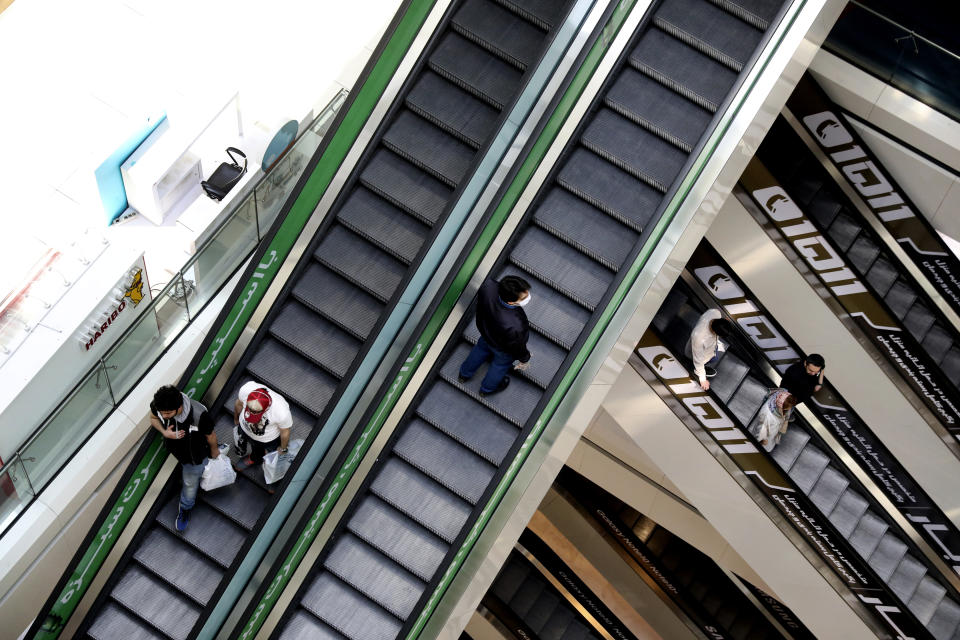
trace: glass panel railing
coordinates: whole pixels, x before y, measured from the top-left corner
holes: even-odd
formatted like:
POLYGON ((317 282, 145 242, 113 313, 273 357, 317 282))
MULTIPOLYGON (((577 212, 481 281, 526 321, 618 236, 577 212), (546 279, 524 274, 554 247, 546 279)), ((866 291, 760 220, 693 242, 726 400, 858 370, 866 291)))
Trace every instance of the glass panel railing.
POLYGON ((851 1, 844 10, 824 43, 824 48, 922 102, 956 120, 960 120, 960 85, 955 80, 960 74, 960 56, 943 47, 890 18, 858 2, 851 1))
POLYGON ((0 534, 6 529, 94 432, 119 403, 215 296, 223 285, 251 254, 268 231, 346 99, 347 91, 342 89, 322 110, 270 173, 254 176, 255 185, 226 215, 218 227, 138 318, 65 399, 47 409, 47 416, 27 442, 17 449, 15 455, 0 468, 0 534), (259 203, 270 206, 261 212, 259 203))

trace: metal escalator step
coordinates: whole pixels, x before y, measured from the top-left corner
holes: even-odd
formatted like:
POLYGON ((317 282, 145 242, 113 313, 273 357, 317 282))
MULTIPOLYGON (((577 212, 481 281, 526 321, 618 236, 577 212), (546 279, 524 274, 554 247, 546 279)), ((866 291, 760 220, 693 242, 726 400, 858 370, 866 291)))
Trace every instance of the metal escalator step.
POLYGON ((296 352, 274 339, 268 338, 263 340, 247 367, 250 376, 280 393, 289 401, 295 402, 319 417, 337 388, 338 380, 296 352))
POLYGON ((867 511, 860 520, 850 536, 849 541, 856 552, 864 558, 869 558, 876 548, 888 527, 887 523, 869 511, 867 511))
POLYGON ((926 567, 920 562, 907 553, 903 558, 889 579, 888 585, 899 598, 904 602, 909 602, 918 588, 922 579, 926 576, 927 572, 926 567))
POLYGON ((177 640, 186 640, 191 629, 200 616, 201 607, 173 588, 138 565, 130 563, 111 592, 111 597, 131 611, 135 611, 139 617, 168 636, 177 640))
POLYGON ((871 567, 884 582, 888 582, 907 551, 906 545, 887 531, 881 538, 875 550, 869 558, 868 562, 871 567))
POLYGON ((865 277, 868 282, 881 297, 886 295, 890 288, 896 280, 899 274, 897 268, 882 256, 876 259, 865 277))
POLYGON ((637 178, 664 192, 666 192, 680 171, 688 156, 684 151, 656 136, 610 109, 604 108, 598 112, 584 131, 580 141, 583 145, 637 178))
POLYGON ((550 638, 561 638, 574 620, 574 613, 566 606, 559 606, 543 627, 540 633, 540 637, 545 639, 550 638))
POLYGON ((491 592, 498 598, 505 603, 510 601, 522 584, 531 569, 528 564, 508 559, 506 564, 496 579, 491 587, 491 592))
POLYGON ((847 539, 851 536, 870 506, 867 500, 857 493, 851 490, 847 490, 842 495, 837 504, 829 514, 828 518, 842 536, 847 539))
POLYGON ((561 602, 559 596, 549 590, 545 590, 539 596, 527 614, 524 621, 533 631, 539 635, 561 602))
POLYGON ((960 348, 954 345, 946 354, 940 364, 942 371, 949 381, 950 381, 956 386, 960 387, 960 348))
MULTIPOLYGON (((520 428, 525 424, 542 396, 542 391, 532 383, 518 376, 511 376, 511 381, 508 387, 500 392, 481 397, 479 391, 482 379, 486 372, 486 366, 482 366, 472 379, 462 383, 458 380, 459 368, 467 356, 471 347, 467 342, 460 342, 452 352, 440 371, 440 376, 450 384, 471 396, 486 408, 509 420, 520 428)), ((475 423, 479 419, 477 415, 464 416, 475 423)))
POLYGON ((413 112, 405 109, 396 116, 382 138, 383 145, 415 165, 454 188, 461 182, 469 169, 474 157, 475 150, 413 112))
POLYGON ((399 458, 391 456, 379 471, 370 488, 371 492, 446 541, 451 543, 465 524, 471 510, 470 505, 399 458))
POLYGON ((420 222, 366 188, 360 187, 352 192, 337 214, 338 220, 349 229, 409 265, 415 258, 430 231, 429 227, 420 222))
POLYGON ((340 379, 345 376, 362 343, 355 337, 295 300, 290 300, 284 304, 283 308, 270 326, 271 335, 340 379))
POLYGON ((161 526, 197 550, 198 554, 203 553, 225 568, 230 566, 246 539, 247 532, 211 507, 198 500, 191 512, 190 522, 185 532, 179 534, 175 529, 175 521, 179 507, 179 490, 157 514, 156 519, 161 526))
POLYGON ((402 622, 388 612, 365 597, 359 592, 329 572, 323 571, 315 578, 301 600, 301 606, 318 617, 325 623, 352 640, 394 640, 401 629, 402 622))
POLYGON ((943 327, 938 324, 934 324, 926 334, 921 344, 925 351, 938 363, 942 361, 949 350, 953 343, 952 337, 943 327))
POLYGON ((883 298, 898 319, 903 320, 907 312, 916 300, 918 296, 913 288, 900 277, 893 285, 883 298))
POLYGON ((711 112, 716 112, 736 80, 737 73, 721 64, 700 54, 697 50, 666 33, 657 29, 649 29, 629 56, 630 65, 688 98, 711 112))
POLYGON ((425 587, 426 583, 352 534, 345 534, 338 539, 324 563, 325 568, 388 611, 405 620, 411 613, 425 587))
POLYGON ((241 476, 232 484, 225 487, 201 494, 203 501, 213 507, 218 511, 249 530, 253 529, 267 505, 269 501, 269 494, 246 478, 241 476))
POLYGON ((369 335, 376 323, 383 309, 382 303, 372 296, 360 290, 341 276, 315 262, 308 266, 295 284, 292 293, 295 298, 359 339, 364 340, 369 335))
POLYGON ((436 381, 417 407, 417 414, 431 424, 470 449, 498 466, 519 434, 518 428, 513 424, 491 412, 487 411, 471 397, 443 381, 436 381), (471 420, 463 420, 464 416, 471 416, 471 420))
POLYGON ((685 305, 688 299, 686 295, 680 289, 671 289, 663 303, 654 318, 653 324, 661 333, 665 330, 669 323, 677 314, 681 307, 685 305))
POLYGON ((850 481, 837 470, 832 467, 828 467, 821 475, 808 496, 814 504, 823 514, 830 514, 839 501, 849 485, 850 481))
POLYGON ((557 182, 570 192, 620 221, 638 232, 642 232, 656 210, 663 197, 662 193, 601 157, 587 149, 580 147, 575 150, 564 163, 557 177, 557 182))
POLYGON ((500 4, 509 8, 516 13, 545 30, 548 30, 557 25, 563 14, 566 3, 553 0, 495 0, 500 4))
POLYGON ((546 36, 542 31, 490 0, 467 0, 451 20, 452 28, 465 37, 505 60, 519 69, 524 70, 535 61, 542 49, 543 41, 546 36))
POLYGON ((307 610, 298 608, 293 614, 282 630, 278 637, 279 640, 343 640, 347 637, 339 633, 316 617, 310 614, 307 610))
POLYGON ((434 575, 448 549, 448 545, 436 536, 385 502, 373 495, 366 495, 351 517, 347 527, 351 532, 406 569, 423 580, 428 581, 434 575))
POLYGON ((426 69, 406 96, 406 105, 421 116, 477 149, 483 146, 493 133, 499 115, 499 111, 433 72, 426 69))
POLYGON ((587 626, 575 617, 570 623, 566 630, 561 637, 560 640, 584 640, 596 638, 591 628, 587 626))
POLYGON ((733 624, 739 610, 731 603, 725 602, 716 614, 715 618, 719 625, 724 629, 730 629, 733 624))
POLYGON ((926 626, 928 631, 938 640, 949 640, 955 637, 955 633, 960 625, 960 605, 948 598, 943 598, 937 606, 933 615, 926 626))
POLYGON ((712 591, 704 597, 701 603, 705 610, 713 617, 720 609, 724 600, 716 591, 712 591))
POLYGON ((88 635, 96 640, 116 640, 120 638, 124 640, 167 640, 165 636, 130 613, 118 604, 113 602, 108 602, 101 610, 87 632, 88 635))
POLYGON ((387 302, 400 283, 406 271, 406 265, 368 242, 341 225, 333 225, 315 251, 314 256, 318 261, 376 297, 383 302, 387 302))
POLYGON ((512 265, 507 265, 499 276, 514 275, 519 276, 531 281, 531 286, 536 296, 536 303, 529 305, 524 309, 527 315, 530 326, 566 349, 570 350, 590 317, 589 311, 547 285, 538 281, 527 272, 512 265))
POLYGON ((788 472, 801 491, 808 494, 830 462, 829 457, 813 445, 808 445, 803 449, 795 463, 788 472))
POLYGON ((597 262, 556 238, 537 228, 528 228, 513 248, 510 254, 511 262, 591 310, 598 305, 615 275, 597 262))
POLYGON ((669 0, 663 4, 657 12, 654 19, 655 24, 698 50, 737 71, 741 71, 762 38, 763 32, 745 23, 721 9, 702 0, 669 0))
POLYGON ((497 468, 425 421, 415 418, 410 420, 400 438, 394 446, 393 453, 472 504, 476 505, 494 474, 497 468))
POLYGON ((868 272, 870 267, 879 254, 880 250, 876 243, 866 234, 860 234, 852 244, 847 251, 846 256, 848 261, 859 273, 864 274, 868 272))
POLYGON ((518 90, 523 73, 458 34, 450 32, 443 38, 431 55, 428 64, 432 70, 463 89, 501 111, 512 101, 518 90))
MULTIPOLYGON (((744 425, 748 425, 766 397, 768 392, 767 386, 752 378, 746 378, 731 398, 727 405, 728 410, 744 425)), ((689 337, 689 331, 685 334, 689 337)))
POLYGON ((923 301, 918 298, 907 312, 903 320, 904 326, 917 341, 922 343, 927 334, 933 326, 936 320, 935 316, 923 301))
POLYGON ((781 0, 709 0, 757 28, 765 31, 782 6, 781 0))
POLYGON ((435 224, 441 217, 453 192, 451 188, 387 149, 383 148, 377 150, 364 168, 359 179, 362 184, 390 202, 429 225, 435 224))
POLYGON ((133 557, 155 574, 162 578, 198 603, 205 604, 213 595, 223 574, 223 569, 180 540, 175 535, 160 527, 153 527, 138 546, 133 557))
POLYGON ((526 578, 511 600, 507 603, 511 610, 521 619, 525 619, 528 614, 545 588, 542 577, 535 571, 531 571, 526 578))
MULTIPOLYGON (((541 335, 536 331, 531 331, 527 345, 530 352, 533 356, 530 361, 528 369, 514 374, 531 380, 543 389, 547 387, 557 373, 563 361, 567 355, 567 351, 541 335)), ((464 335, 471 345, 475 345, 480 335, 475 325, 471 323, 465 331, 464 335)))
MULTIPOLYGON (((729 401, 742 382, 749 374, 749 366, 733 353, 727 352, 716 366, 717 375, 710 380, 710 391, 717 395, 724 404, 729 401)), ((758 380, 757 384, 764 384, 758 380)))
MULTIPOLYGON (((839 251, 846 253, 850 248, 856 239, 861 233, 862 227, 847 214, 842 212, 836 216, 826 231, 829 238, 839 251)), ((834 204, 831 198, 830 203, 834 204)), ((823 199, 819 197, 816 199, 823 199)))
POLYGON ((637 240, 639 234, 586 202, 561 189, 554 188, 537 208, 534 217, 536 224, 614 271, 618 270, 626 259, 637 240))
POLYGON ((636 123, 653 132, 689 153, 696 144, 712 118, 712 113, 647 76, 632 69, 625 69, 607 93, 604 102, 611 108, 636 123))

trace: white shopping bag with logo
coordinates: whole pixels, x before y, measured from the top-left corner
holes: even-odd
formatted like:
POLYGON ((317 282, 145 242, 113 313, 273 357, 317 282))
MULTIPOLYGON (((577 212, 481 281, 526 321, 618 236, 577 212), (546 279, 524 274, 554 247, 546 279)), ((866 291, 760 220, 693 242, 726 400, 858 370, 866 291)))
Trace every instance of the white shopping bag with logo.
POLYGON ((209 491, 232 484, 235 480, 237 475, 231 464, 227 452, 229 445, 223 444, 219 446, 220 454, 216 459, 212 459, 207 462, 201 477, 200 487, 205 491, 209 491))
POLYGON ((303 439, 297 439, 288 442, 288 451, 282 455, 277 451, 272 451, 264 456, 263 465, 264 476, 266 484, 273 484, 283 478, 304 441, 303 439))

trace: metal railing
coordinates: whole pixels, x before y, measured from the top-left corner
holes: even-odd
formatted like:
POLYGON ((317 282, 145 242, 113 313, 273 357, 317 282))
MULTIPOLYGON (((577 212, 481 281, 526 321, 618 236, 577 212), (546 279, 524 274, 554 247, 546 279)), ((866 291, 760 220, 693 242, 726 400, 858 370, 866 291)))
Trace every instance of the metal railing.
POLYGON ((81 380, 64 400, 55 406, 33 434, 0 469, 0 536, 5 531, 64 466, 188 326, 217 294, 223 285, 251 254, 272 226, 284 203, 347 97, 347 90, 342 89, 321 111, 269 173, 256 175, 251 183, 224 214, 220 222, 186 263, 170 280, 135 322, 81 380))

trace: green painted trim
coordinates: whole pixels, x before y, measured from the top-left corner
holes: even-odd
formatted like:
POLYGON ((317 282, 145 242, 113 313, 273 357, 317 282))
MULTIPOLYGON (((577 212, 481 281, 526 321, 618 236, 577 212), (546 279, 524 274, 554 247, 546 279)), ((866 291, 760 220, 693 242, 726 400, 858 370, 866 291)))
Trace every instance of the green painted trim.
MULTIPOLYGON (((221 368, 227 355, 233 347, 353 145, 437 0, 414 0, 406 11, 333 136, 321 159, 297 196, 282 225, 267 247, 263 259, 251 275, 190 378, 185 393, 191 397, 202 397, 221 368)), ((45 622, 34 636, 34 640, 54 640, 58 637, 79 603, 166 459, 161 435, 155 433, 146 453, 137 463, 137 469, 100 528, 63 590, 44 618, 45 622)))
POLYGON ((406 640, 417 639, 498 506, 550 420, 563 400, 630 290, 669 226, 673 221, 680 207, 703 172, 742 106, 755 87, 758 80, 770 62, 770 58, 792 27, 807 0, 800 0, 778 40, 760 64, 740 102, 726 112, 722 121, 716 128, 659 220, 595 325, 529 434, 459 549, 453 560, 408 634, 406 640))
POLYGON ((237 640, 248 640, 254 637, 273 608, 375 439, 425 356, 428 346, 433 342, 465 288, 534 174, 573 107, 636 0, 622 0, 613 14, 545 126, 526 159, 444 295, 387 393, 382 400, 310 519, 239 636, 237 640))

